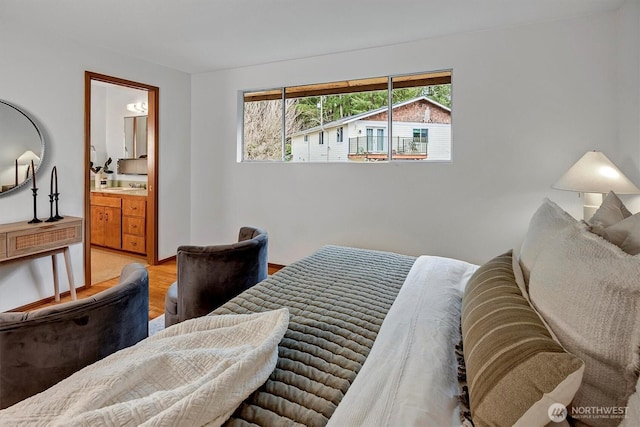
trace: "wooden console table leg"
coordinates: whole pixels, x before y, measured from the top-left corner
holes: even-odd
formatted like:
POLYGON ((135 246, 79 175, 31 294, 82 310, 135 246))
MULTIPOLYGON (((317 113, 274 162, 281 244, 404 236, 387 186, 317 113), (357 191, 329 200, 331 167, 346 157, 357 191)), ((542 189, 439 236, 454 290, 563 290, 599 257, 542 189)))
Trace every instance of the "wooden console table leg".
POLYGON ((60 301, 59 284, 58 279, 57 262, 56 257, 57 253, 55 253, 51 255, 52 259, 52 269, 53 273, 54 289, 55 301, 60 301))
POLYGON ((75 288, 71 263, 69 247, 68 246, 64 248, 64 255, 69 285, 69 289, 71 294, 72 300, 77 300, 76 290, 75 288))

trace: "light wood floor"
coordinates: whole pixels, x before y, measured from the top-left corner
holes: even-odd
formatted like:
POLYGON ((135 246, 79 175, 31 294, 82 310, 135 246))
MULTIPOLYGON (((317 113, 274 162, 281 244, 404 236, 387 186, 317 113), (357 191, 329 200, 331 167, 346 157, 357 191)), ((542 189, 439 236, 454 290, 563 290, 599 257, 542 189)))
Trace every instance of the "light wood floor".
MULTIPOLYGON (((176 281, 177 269, 177 264, 175 258, 161 264, 147 267, 149 275, 149 318, 150 320, 164 314, 165 297, 167 290, 172 283, 176 281)), ((79 299, 91 296, 111 287, 116 285, 119 279, 118 277, 93 285, 89 289, 79 288, 77 291, 77 298, 79 299)), ((31 305, 27 308, 30 310, 54 305, 60 303, 53 301, 35 305, 31 305)), ((269 264, 269 274, 272 274, 282 268, 282 266, 269 264)), ((72 301, 67 291, 66 295, 62 296, 60 302, 72 301)))
MULTIPOLYGON (((161 264, 147 267, 149 275, 149 320, 164 314, 164 304, 166 291, 171 284, 176 281, 177 267, 176 260, 174 259, 161 264)), ((77 291, 77 299, 86 298, 116 285, 120 277, 116 277, 93 285, 88 289, 80 288, 77 291)), ((64 302, 71 301, 71 297, 67 291, 61 298, 61 302, 50 301, 35 305, 31 305, 27 308, 31 310, 55 305, 64 302)))

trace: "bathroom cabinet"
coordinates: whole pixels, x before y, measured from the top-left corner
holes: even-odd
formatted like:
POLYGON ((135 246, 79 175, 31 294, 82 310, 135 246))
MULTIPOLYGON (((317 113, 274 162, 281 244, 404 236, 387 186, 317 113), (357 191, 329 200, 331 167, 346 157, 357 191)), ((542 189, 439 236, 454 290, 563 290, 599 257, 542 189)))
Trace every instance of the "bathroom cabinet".
POLYGON ((121 250, 142 254, 146 254, 146 196, 102 192, 96 191, 91 193, 91 244, 121 250))

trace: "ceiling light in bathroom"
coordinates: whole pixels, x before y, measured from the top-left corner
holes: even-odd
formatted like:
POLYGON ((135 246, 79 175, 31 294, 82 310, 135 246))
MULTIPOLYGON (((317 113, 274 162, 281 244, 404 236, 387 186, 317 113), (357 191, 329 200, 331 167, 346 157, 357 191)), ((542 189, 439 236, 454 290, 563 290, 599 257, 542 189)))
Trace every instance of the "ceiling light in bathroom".
POLYGON ((135 103, 127 104, 127 110, 132 112, 139 113, 147 113, 148 111, 148 106, 146 102, 137 102, 139 103, 135 103))

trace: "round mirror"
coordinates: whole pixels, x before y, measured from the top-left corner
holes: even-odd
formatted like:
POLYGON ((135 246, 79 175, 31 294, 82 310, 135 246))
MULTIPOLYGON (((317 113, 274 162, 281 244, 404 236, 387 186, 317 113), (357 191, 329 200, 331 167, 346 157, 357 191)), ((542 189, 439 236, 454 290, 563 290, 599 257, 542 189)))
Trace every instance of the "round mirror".
POLYGON ((17 107, 0 99, 0 196, 10 193, 30 182, 34 171, 37 172, 43 160, 45 149, 44 138, 34 121, 24 112, 17 107))

